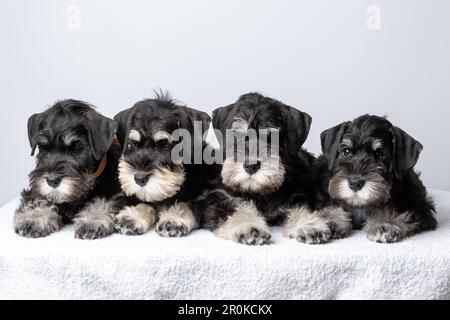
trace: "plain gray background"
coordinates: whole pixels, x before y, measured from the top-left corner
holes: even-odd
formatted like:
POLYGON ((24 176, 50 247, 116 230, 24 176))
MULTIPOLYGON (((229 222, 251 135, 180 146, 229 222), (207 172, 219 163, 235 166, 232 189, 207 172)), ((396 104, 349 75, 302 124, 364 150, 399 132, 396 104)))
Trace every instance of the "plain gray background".
POLYGON ((33 113, 43 110, 57 99, 74 98, 85 100, 97 105, 101 112, 111 117, 140 99, 152 96, 152 90, 159 87, 170 90, 175 97, 188 105, 208 112, 233 101, 242 93, 259 91, 310 113, 314 120, 306 147, 315 153, 319 152, 319 135, 322 130, 365 113, 388 115, 392 121, 424 144, 425 148, 417 167, 428 187, 450 190, 448 167, 450 160, 448 138, 450 91, 450 1, 404 0, 369 1, 363 0, 291 0, 243 0, 115 1, 99 0, 69 1, 1 0, 0 27, 1 153, 1 169, 0 204, 16 197, 27 182, 27 174, 33 167, 26 131, 27 118, 33 113), (381 28, 374 30, 367 27, 367 20, 375 17, 366 10, 371 5, 377 5, 380 10, 381 28), (80 11, 79 30, 71 6, 75 4, 80 11))

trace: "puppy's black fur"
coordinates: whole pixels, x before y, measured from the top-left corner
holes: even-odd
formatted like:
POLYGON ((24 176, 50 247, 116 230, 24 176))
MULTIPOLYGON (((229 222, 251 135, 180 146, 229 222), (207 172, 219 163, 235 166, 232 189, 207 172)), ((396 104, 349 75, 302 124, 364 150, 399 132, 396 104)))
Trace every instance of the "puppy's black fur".
POLYGON ((28 136, 33 156, 37 147, 39 149, 36 167, 30 174, 30 188, 23 191, 20 207, 16 211, 14 222, 14 229, 16 233, 25 237, 43 237, 59 229, 66 223, 76 220, 76 237, 89 239, 101 237, 109 232, 107 224, 95 224, 92 220, 105 209, 101 207, 103 200, 117 193, 119 189, 116 172, 120 147, 112 144, 116 127, 115 121, 105 117, 95 111, 93 106, 77 100, 64 100, 55 103, 52 107, 44 112, 32 115, 28 121, 28 136), (99 177, 93 176, 106 154, 106 166, 99 177))
MULTIPOLYGON (((257 93, 249 93, 242 96, 233 104, 214 110, 213 115, 213 126, 225 140, 221 145, 221 153, 224 157, 224 163, 219 167, 215 186, 196 201, 196 208, 204 214, 204 223, 207 228, 214 231, 218 236, 245 244, 252 245, 269 243, 270 237, 269 225, 279 225, 286 220, 287 209, 294 204, 298 205, 307 204, 310 200, 312 189, 310 182, 309 170, 314 159, 312 155, 301 148, 308 135, 312 119, 309 115, 285 104, 257 93), (235 158, 237 150, 228 157, 224 155, 228 153, 227 149, 235 144, 228 142, 227 130, 233 129, 246 138, 250 129, 256 130, 257 138, 259 138, 259 129, 264 129, 278 130, 279 135, 279 149, 278 156, 258 158, 255 166, 248 165, 248 154, 240 161, 235 158), (275 161, 279 166, 269 166, 270 161, 275 161)), ((268 140, 268 150, 273 141, 268 140)))
POLYGON ((200 218, 192 212, 190 201, 202 193, 208 181, 210 167, 204 164, 202 158, 195 159, 194 149, 198 149, 202 153, 206 146, 203 137, 209 126, 210 118, 206 113, 180 105, 167 94, 160 93, 153 99, 149 99, 138 102, 131 108, 123 111, 115 117, 119 124, 117 136, 124 148, 123 153, 119 166, 119 178, 123 192, 114 198, 114 209, 118 214, 116 218, 116 229, 123 234, 134 235, 146 233, 156 222, 156 231, 162 236, 175 237, 184 236, 199 226, 200 218), (192 138, 190 143, 185 142, 185 148, 181 151, 186 153, 181 163, 176 163, 172 157, 172 153, 179 145, 180 141, 171 140, 174 132, 180 129, 185 130, 192 138), (194 134, 194 125, 195 121, 201 126, 201 130, 194 134))
POLYGON ((323 156, 318 159, 315 168, 316 183, 317 187, 316 207, 321 208, 332 206, 338 206, 352 214, 354 228, 364 227, 368 234, 368 239, 379 242, 396 242, 407 236, 423 231, 435 229, 437 223, 434 215, 435 211, 432 200, 427 196, 426 189, 414 169, 416 163, 423 148, 421 144, 399 128, 394 126, 385 118, 374 116, 364 115, 351 122, 346 122, 323 132, 321 138, 323 156))

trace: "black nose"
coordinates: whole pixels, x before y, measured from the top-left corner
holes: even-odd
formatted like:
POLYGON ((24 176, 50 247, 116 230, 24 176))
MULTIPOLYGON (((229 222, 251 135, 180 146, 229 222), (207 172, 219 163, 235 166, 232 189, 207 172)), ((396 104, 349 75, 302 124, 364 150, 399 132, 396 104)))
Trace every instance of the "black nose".
POLYGON ((49 186, 55 188, 60 184, 61 180, 61 178, 55 177, 46 177, 46 181, 49 186))
POLYGON ((145 186, 149 178, 148 179, 148 175, 139 173, 134 175, 134 179, 137 184, 141 186, 145 186))
POLYGON ((261 166, 261 162, 260 161, 256 161, 258 162, 252 164, 246 163, 244 163, 244 168, 247 173, 251 174, 251 175, 255 173, 259 170, 261 166))
POLYGON ((357 177, 353 177, 348 179, 350 188, 351 189, 356 192, 357 191, 361 190, 364 186, 366 182, 364 179, 357 177))

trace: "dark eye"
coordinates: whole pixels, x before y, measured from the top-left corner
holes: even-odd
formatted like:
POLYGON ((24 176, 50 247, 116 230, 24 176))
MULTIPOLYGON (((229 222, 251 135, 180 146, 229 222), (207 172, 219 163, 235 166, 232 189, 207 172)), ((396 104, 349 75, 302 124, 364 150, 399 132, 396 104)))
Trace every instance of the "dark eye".
POLYGON ((136 147, 138 142, 134 140, 129 140, 127 146, 127 150, 132 150, 136 147))
POLYGON ((375 151, 375 155, 378 160, 384 160, 385 158, 385 151, 382 149, 378 149, 375 151))
POLYGON ((71 144, 67 146, 68 151, 74 153, 80 151, 82 149, 82 145, 81 142, 77 141, 73 141, 75 142, 69 143, 71 144))
POLYGON ((156 142, 158 146, 158 148, 167 148, 170 144, 169 140, 167 139, 161 139, 156 142))
POLYGON ((347 158, 351 158, 353 155, 353 154, 350 148, 346 147, 342 150, 343 155, 347 158))

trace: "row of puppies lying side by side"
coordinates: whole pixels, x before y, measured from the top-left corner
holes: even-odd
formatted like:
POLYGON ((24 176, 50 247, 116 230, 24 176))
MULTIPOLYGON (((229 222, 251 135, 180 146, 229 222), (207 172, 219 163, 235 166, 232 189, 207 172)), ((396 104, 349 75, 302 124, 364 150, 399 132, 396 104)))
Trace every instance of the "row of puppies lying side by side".
POLYGON ((206 113, 181 105, 164 93, 142 101, 116 115, 113 120, 102 116, 89 104, 74 100, 59 101, 46 111, 31 116, 28 122, 28 134, 33 156, 38 147, 36 168, 30 173, 30 188, 23 191, 20 205, 14 216, 14 230, 19 235, 33 238, 46 236, 61 229, 66 223, 74 223, 75 237, 82 239, 102 238, 116 232, 126 235, 141 235, 153 229, 160 235, 166 237, 186 236, 194 229, 206 227, 222 238, 249 245, 262 245, 271 243, 270 226, 283 225, 283 236, 310 244, 324 243, 348 236, 353 229, 365 229, 370 240, 384 243, 395 242, 419 232, 434 229, 436 225, 434 205, 414 168, 423 146, 384 118, 366 115, 324 131, 321 136, 323 155, 316 159, 302 147, 308 136, 312 120, 309 115, 279 101, 254 93, 242 95, 234 104, 213 111, 212 124, 222 138, 218 149, 214 150, 204 141, 211 119, 206 113), (174 158, 174 151, 180 144, 174 137, 182 129, 193 139, 182 138, 183 148, 177 151, 183 161, 174 158), (266 152, 251 152, 250 137, 265 142, 257 146, 266 152), (201 155, 209 154, 217 161, 208 163, 202 155, 199 162, 195 150, 200 150, 201 155), (243 137, 244 144, 236 148, 236 137, 243 137), (196 136, 196 123, 201 123, 200 134, 196 136))

